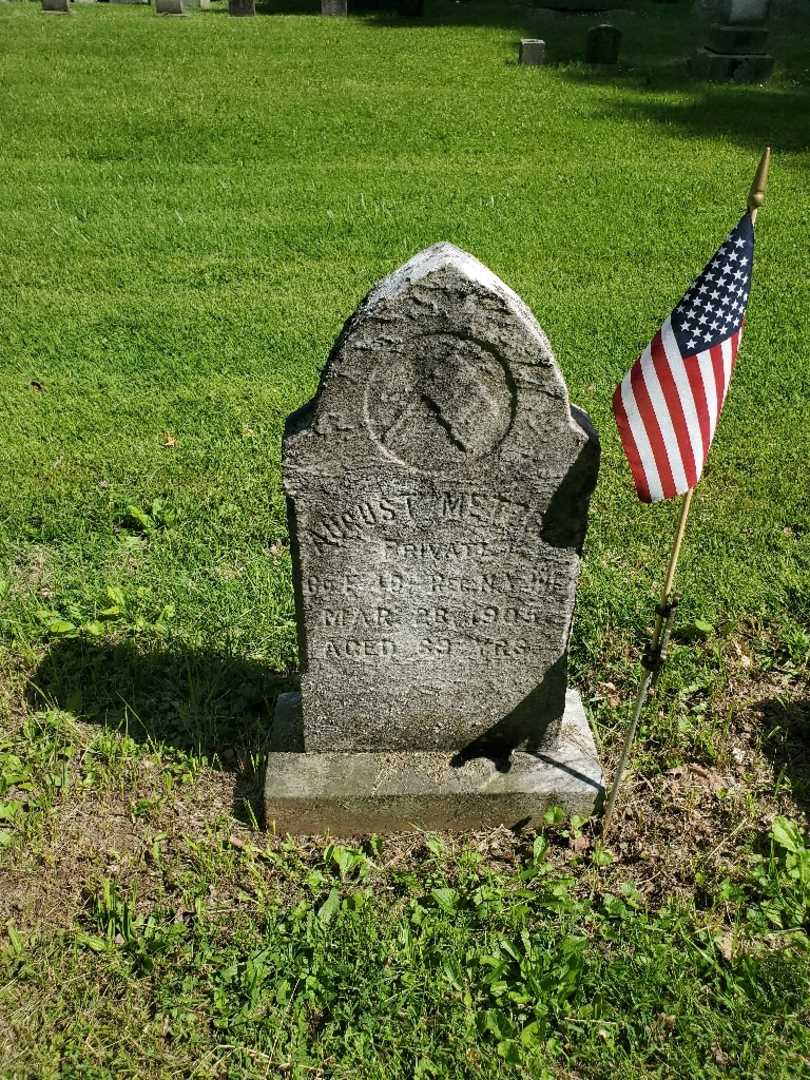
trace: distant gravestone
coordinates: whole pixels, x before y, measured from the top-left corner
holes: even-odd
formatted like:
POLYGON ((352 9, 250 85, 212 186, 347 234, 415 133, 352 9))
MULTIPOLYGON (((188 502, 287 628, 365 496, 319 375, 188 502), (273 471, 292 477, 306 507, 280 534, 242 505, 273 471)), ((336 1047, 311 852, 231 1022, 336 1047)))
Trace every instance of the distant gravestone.
POLYGON ((711 24, 705 47, 699 50, 695 62, 696 73, 701 77, 711 81, 760 82, 769 78, 774 66, 774 58, 767 54, 769 0, 724 0, 720 10, 720 21, 711 24))
POLYGON ((325 16, 347 16, 347 0, 321 0, 321 14, 325 16))
POLYGON ((52 14, 72 14, 70 6, 69 0, 42 0, 42 12, 52 14))
POLYGON ((183 4, 183 0, 155 0, 155 13, 158 15, 165 15, 182 16, 185 14, 183 4))
POLYGON ((236 17, 250 17, 256 14, 255 0, 229 0, 229 15, 236 17))
POLYGON ((721 11, 721 20, 724 24, 749 26, 765 24, 769 14, 770 0, 723 0, 721 11))
POLYGON ((544 64, 545 58, 545 41, 541 39, 535 39, 525 38, 520 40, 518 59, 520 65, 527 66, 540 66, 544 64))
POLYGON ((439 244, 421 253, 375 288, 345 326, 328 360, 316 398, 288 419, 283 450, 284 487, 287 492, 302 673, 300 695, 282 695, 277 709, 266 786, 266 816, 285 832, 362 831, 422 825, 456 827, 535 820, 552 801, 586 813, 594 804, 602 778, 579 697, 567 689, 567 653, 588 503, 598 473, 598 440, 585 415, 569 405, 566 387, 546 337, 523 302, 481 263, 449 244, 439 244))
POLYGON ((619 51, 622 35, 620 30, 611 24, 602 24, 588 31, 586 39, 585 59, 588 64, 617 64, 619 51))

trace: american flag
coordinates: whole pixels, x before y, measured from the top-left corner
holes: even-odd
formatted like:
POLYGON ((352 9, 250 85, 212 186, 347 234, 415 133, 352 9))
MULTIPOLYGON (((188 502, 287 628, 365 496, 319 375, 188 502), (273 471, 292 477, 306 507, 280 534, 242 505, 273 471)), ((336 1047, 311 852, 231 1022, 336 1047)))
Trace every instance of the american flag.
POLYGON ((656 502, 684 493, 698 484, 735 365, 750 288, 754 245, 753 224, 750 211, 741 218, 614 392, 614 414, 639 497, 643 502, 656 502))

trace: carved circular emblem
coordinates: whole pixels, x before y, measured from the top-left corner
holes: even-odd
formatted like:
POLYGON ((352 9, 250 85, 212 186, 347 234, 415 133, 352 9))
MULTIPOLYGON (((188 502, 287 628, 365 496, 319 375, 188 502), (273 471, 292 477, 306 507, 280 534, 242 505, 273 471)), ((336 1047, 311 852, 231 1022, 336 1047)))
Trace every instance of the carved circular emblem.
POLYGON ((473 341, 446 335, 432 335, 416 340, 414 349, 406 355, 396 355, 379 364, 372 373, 366 392, 366 421, 373 438, 386 454, 400 463, 427 472, 441 472, 449 466, 461 466, 492 452, 504 439, 511 425, 515 401, 514 388, 506 366, 497 355, 473 341))

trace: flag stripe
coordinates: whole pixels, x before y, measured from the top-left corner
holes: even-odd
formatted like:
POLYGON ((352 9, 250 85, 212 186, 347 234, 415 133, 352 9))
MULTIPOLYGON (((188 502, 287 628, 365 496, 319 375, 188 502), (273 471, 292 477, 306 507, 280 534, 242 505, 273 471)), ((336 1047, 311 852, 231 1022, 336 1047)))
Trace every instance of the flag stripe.
POLYGON ((717 418, 717 399, 714 368, 711 359, 710 352, 704 351, 697 355, 698 362, 703 384, 709 422, 709 443, 713 439, 717 418))
POLYGON ((722 350, 722 346, 715 346, 710 351, 715 381, 716 402, 715 425, 713 432, 713 436, 716 429, 716 424, 723 406, 725 381, 724 374, 724 367, 722 350))
MULTIPOLYGON (((677 456, 682 464, 684 491, 696 483, 695 466, 695 457, 689 430, 677 385, 673 378, 671 368, 664 348, 661 332, 653 338, 651 345, 652 359, 668 412, 671 425, 677 441, 677 456)), ((673 467, 673 476, 677 472, 673 467)))
POLYGON ((633 392, 630 372, 621 385, 622 393, 622 402, 641 462, 644 483, 640 483, 642 477, 637 477, 637 486, 645 487, 649 492, 651 501, 659 501, 663 496, 657 467, 652 447, 633 392))
MULTIPOLYGON (((701 464, 708 450, 708 428, 701 417, 701 404, 697 397, 704 393, 699 377, 699 371, 693 363, 684 363, 672 330, 670 317, 662 327, 661 336, 662 342, 669 366, 669 372, 677 390, 689 435, 694 471, 694 483, 699 476, 701 464), (692 376, 697 376, 697 382, 692 376)), ((705 405, 702 411, 705 417, 705 405)))
POLYGON ((685 366, 699 423, 704 449, 697 471, 697 479, 700 478, 712 436, 711 424, 707 402, 707 396, 699 363, 697 357, 689 357, 685 366))
POLYGON ((640 362, 640 368, 654 416, 645 416, 645 423, 655 450, 657 438, 664 450, 668 475, 660 469, 663 489, 667 498, 687 489, 686 477, 680 455, 677 437, 658 376, 652 354, 653 344, 658 336, 657 334, 642 356, 640 362))
POLYGON ((651 502, 649 485, 646 474, 632 429, 629 422, 622 398, 624 384, 624 380, 615 390, 613 398, 613 407, 616 420, 625 454, 630 464, 639 497, 644 502, 651 502))
POLYGON ((732 342, 730 338, 722 343, 721 348, 723 360, 723 373, 724 377, 723 394, 723 404, 725 400, 727 394, 733 368, 733 359, 732 342))

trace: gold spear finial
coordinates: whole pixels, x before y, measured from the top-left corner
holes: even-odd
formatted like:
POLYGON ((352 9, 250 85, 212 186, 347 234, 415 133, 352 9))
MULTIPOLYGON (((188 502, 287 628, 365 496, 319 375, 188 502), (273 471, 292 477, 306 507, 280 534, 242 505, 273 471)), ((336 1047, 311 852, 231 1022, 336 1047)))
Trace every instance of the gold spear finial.
POLYGON ((752 219, 756 218, 757 211, 763 205, 766 191, 771 153, 771 147, 766 147, 760 160, 748 197, 747 206, 752 215, 752 219))

